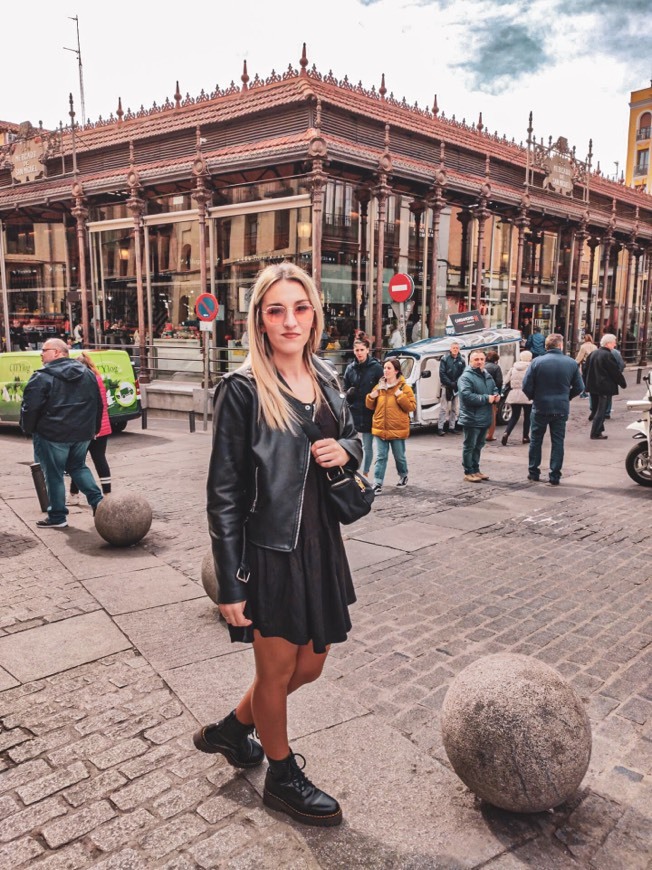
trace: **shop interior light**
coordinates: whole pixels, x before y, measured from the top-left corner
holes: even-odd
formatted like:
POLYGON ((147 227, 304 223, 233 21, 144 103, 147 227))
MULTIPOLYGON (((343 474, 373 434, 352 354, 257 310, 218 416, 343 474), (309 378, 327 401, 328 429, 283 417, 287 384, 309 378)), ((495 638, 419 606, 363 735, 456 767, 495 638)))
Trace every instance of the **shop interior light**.
POLYGON ((300 221, 297 225, 297 234, 300 239, 309 239, 311 235, 312 227, 311 222, 300 221))

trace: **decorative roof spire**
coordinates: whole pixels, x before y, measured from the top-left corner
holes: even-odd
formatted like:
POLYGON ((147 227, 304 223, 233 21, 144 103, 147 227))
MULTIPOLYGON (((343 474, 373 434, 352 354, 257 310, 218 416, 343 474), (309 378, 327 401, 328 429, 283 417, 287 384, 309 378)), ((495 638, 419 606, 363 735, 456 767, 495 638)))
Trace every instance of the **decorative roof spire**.
POLYGON ((241 76, 242 86, 242 91, 248 90, 248 86, 249 76, 247 70, 247 62, 248 61, 244 60, 243 67, 243 72, 241 76))
POLYGON ((439 110, 437 98, 437 94, 435 94, 434 97, 434 101, 432 109, 432 114, 436 117, 438 116, 439 112, 439 110))
POLYGON ((302 48, 302 53, 300 61, 300 76, 307 76, 307 70, 308 62, 306 48, 306 44, 304 41, 302 48))
POLYGON ((477 130, 481 133, 484 128, 482 112, 480 112, 479 115, 479 119, 477 125, 477 130))
POLYGON ((386 74, 382 73, 381 82, 379 92, 381 99, 385 99, 387 93, 387 89, 385 85, 385 75, 386 74))
POLYGON ((176 109, 180 108, 181 104, 182 95, 180 91, 179 82, 177 79, 176 84, 176 89, 174 94, 175 106, 176 109))
POLYGON ((124 112, 122 106, 121 97, 119 97, 117 110, 116 114, 120 123, 123 119, 124 112))

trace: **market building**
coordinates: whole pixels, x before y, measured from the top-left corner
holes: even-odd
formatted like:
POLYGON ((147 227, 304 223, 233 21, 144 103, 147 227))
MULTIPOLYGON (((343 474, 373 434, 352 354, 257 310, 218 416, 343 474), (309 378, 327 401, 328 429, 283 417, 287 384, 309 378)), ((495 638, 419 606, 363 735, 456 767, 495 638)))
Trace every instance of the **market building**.
POLYGON ((393 97, 384 81, 369 90, 311 68, 304 48, 297 67, 252 80, 245 66, 239 83, 184 98, 179 89, 163 105, 131 112, 118 103, 116 116, 83 125, 72 124, 57 131, 8 124, 9 139, 0 148, 0 225, 1 331, 5 348, 66 334, 81 321, 86 342, 131 347, 145 381, 201 373, 201 348, 193 306, 200 292, 214 292, 221 306, 213 331, 212 369, 217 372, 241 359, 248 293, 261 266, 289 259, 312 272, 323 296, 331 349, 345 348, 358 326, 385 345, 395 314, 386 288, 394 272, 408 272, 416 282, 408 335, 442 334, 448 314, 478 308, 488 324, 562 331, 575 348, 584 329, 619 331, 630 360, 647 354, 652 280, 652 198, 645 191, 608 180, 592 167, 591 143, 581 155, 562 138, 544 142, 524 118, 525 143, 516 143, 487 129, 481 116, 474 124, 448 116, 436 105, 424 109, 393 97))

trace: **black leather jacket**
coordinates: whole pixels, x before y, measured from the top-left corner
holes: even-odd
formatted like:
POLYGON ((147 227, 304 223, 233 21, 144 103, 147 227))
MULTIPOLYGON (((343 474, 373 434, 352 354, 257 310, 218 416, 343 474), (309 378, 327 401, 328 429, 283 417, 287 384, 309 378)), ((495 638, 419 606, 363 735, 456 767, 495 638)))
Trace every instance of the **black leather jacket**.
MULTIPOLYGON (((249 369, 242 369, 223 378, 216 390, 213 417, 213 445, 207 485, 208 522, 219 588, 219 603, 233 603, 246 600, 247 573, 244 556, 244 540, 270 550, 291 551, 297 544, 302 514, 304 490, 310 459, 310 444, 305 434, 270 429, 263 420, 258 420, 258 397, 256 385, 249 369)), ((351 457, 348 466, 356 470, 362 458, 361 441, 355 429, 348 404, 340 392, 336 377, 318 358, 314 358, 322 391, 339 423, 339 442, 351 457)))

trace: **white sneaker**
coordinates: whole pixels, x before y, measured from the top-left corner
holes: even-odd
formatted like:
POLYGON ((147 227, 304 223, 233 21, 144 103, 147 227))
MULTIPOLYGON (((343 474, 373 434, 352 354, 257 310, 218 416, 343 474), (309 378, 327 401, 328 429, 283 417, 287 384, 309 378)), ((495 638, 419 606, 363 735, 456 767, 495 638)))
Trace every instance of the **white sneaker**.
POLYGON ((69 494, 66 499, 66 506, 80 506, 80 494, 69 494))

